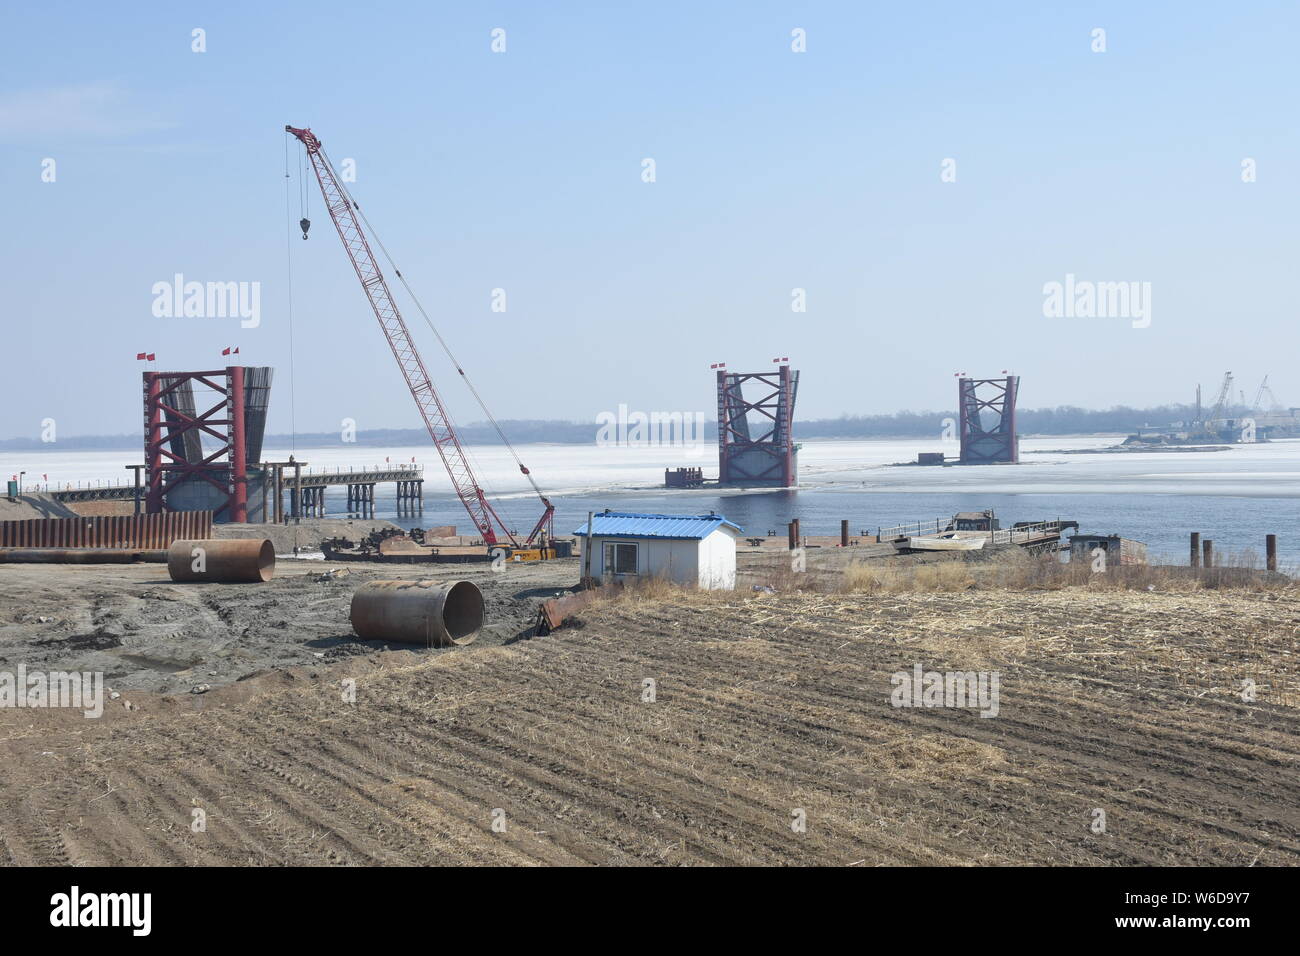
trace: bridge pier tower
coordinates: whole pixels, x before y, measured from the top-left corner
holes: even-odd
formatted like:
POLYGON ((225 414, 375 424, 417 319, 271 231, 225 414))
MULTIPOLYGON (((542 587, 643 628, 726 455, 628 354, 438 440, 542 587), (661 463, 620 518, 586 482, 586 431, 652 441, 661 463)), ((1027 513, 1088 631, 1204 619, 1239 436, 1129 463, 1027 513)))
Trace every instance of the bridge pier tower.
POLYGON ((348 514, 355 514, 361 517, 373 517, 375 512, 375 482, 351 483, 347 485, 348 491, 347 508, 348 514))
POLYGON ((397 509, 400 514, 413 515, 417 513, 422 513, 423 507, 422 485, 423 481, 419 478, 409 480, 400 480, 396 482, 397 496, 397 509))
POLYGON ((310 517, 323 517, 326 511, 325 504, 325 486, 307 486, 302 489, 302 507, 305 514, 310 517))

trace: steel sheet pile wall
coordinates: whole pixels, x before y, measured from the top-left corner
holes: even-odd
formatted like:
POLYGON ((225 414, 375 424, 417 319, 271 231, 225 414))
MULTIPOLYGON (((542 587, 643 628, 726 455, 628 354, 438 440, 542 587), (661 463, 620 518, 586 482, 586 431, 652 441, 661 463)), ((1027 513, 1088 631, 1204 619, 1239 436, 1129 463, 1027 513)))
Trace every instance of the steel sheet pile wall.
POLYGON ((250 366, 245 368, 245 437, 246 461, 249 466, 256 466, 261 458, 263 439, 271 389, 273 373, 272 366, 250 366))
POLYGON ((176 539, 202 539, 211 537, 213 514, 210 510, 117 516, 14 520, 0 522, 0 547, 41 548, 107 548, 166 549, 176 539))

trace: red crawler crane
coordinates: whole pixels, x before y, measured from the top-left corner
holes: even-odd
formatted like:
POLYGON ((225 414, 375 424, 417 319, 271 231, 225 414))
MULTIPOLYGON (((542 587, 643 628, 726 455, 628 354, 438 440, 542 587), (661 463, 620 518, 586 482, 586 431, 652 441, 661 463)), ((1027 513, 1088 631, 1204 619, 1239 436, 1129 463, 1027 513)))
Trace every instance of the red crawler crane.
MULTIPOLYGON (((318 138, 310 130, 286 126, 285 130, 303 143, 312 165, 328 210, 440 456, 456 492, 486 545, 498 544, 498 528, 516 549, 521 545, 493 507, 475 477, 453 425, 429 375, 359 222, 360 208, 340 182, 318 138)), ((527 538, 524 547, 530 547, 541 531, 552 537, 554 509, 516 454, 515 459, 544 505, 545 511, 527 538)), ((512 455, 514 450, 466 377, 466 382, 512 455)), ((452 358, 459 374, 465 379, 464 369, 452 358)), ((395 275, 406 284, 399 270, 394 267, 395 275)))

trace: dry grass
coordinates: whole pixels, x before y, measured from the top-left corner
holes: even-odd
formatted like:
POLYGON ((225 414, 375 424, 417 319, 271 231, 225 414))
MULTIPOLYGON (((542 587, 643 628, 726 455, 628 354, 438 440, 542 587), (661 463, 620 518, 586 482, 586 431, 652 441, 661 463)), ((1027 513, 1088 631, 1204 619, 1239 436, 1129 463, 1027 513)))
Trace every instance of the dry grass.
POLYGON ((963 561, 944 561, 908 566, 879 563, 850 565, 844 573, 844 589, 853 592, 863 591, 870 592, 937 591, 945 592, 970 590, 976 587, 976 581, 970 565, 963 561))
POLYGON ((599 589, 600 593, 594 598, 595 602, 637 606, 644 604, 678 600, 685 594, 695 590, 675 583, 663 576, 629 578, 616 586, 599 589))

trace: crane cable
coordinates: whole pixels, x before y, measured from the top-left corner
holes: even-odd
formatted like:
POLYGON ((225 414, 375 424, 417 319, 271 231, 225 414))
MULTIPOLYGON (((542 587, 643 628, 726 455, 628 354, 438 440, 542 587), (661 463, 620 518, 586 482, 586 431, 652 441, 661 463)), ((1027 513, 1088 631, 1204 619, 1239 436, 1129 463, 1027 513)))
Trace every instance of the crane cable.
POLYGON ((305 151, 299 155, 300 163, 300 185, 301 183, 300 208, 301 216, 305 219, 309 218, 311 189, 308 180, 308 162, 305 151))
MULTIPOLYGON (((296 413, 294 396, 295 388, 294 357, 293 291, 292 278, 292 230, 290 188, 289 135, 286 131, 285 138, 285 174, 286 248, 287 291, 287 309, 289 336, 289 385, 291 428, 291 452, 296 454, 296 413)), ((300 184, 304 180, 300 175, 300 184)))
MULTIPOLYGON (((546 498, 483 400, 427 313, 359 205, 336 174, 335 178, 341 191, 357 212, 425 321, 437 339, 444 352, 460 375, 501 440, 538 496, 545 502, 546 498)), ((322 146, 320 153, 333 172, 335 167, 322 146)))

